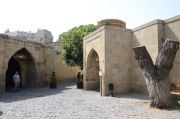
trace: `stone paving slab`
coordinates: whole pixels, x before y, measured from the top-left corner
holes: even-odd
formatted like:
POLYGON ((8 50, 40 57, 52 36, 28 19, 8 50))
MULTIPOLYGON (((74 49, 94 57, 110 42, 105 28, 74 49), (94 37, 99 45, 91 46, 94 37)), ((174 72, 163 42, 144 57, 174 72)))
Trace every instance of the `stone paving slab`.
POLYGON ((77 89, 73 83, 69 84, 59 85, 57 89, 53 90, 48 88, 36 89, 26 89, 19 92, 10 92, 0 95, 0 119, 180 119, 180 110, 162 110, 149 108, 149 101, 147 97, 143 95, 139 94, 132 93, 122 94, 116 97, 101 97, 99 92, 93 91, 88 91, 77 89))

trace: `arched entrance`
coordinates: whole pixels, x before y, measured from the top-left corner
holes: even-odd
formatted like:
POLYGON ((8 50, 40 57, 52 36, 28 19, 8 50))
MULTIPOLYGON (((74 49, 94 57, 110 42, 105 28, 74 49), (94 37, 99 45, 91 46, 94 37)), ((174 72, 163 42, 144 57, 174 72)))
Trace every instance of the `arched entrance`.
POLYGON ((100 88, 100 84, 99 69, 100 71, 99 62, 99 58, 97 52, 93 49, 92 49, 89 54, 88 57, 87 62, 86 77, 88 89, 93 90, 98 90, 99 92, 100 88))
POLYGON ((10 59, 8 63, 8 67, 6 73, 6 83, 5 85, 6 91, 10 91, 14 88, 13 77, 14 73, 17 71, 19 72, 21 80, 20 83, 20 87, 23 88, 30 87, 34 87, 36 86, 37 74, 36 65, 34 59, 30 53, 24 48, 20 50, 15 53, 10 59))
MULTIPOLYGON (((20 77, 22 77, 21 72, 21 68, 19 63, 14 57, 10 57, 12 58, 9 60, 8 66, 8 70, 6 72, 6 88, 7 92, 8 90, 13 88, 14 87, 14 83, 12 79, 13 79, 13 76, 17 70, 19 73, 20 77)), ((22 87, 22 79, 20 82, 20 87, 22 87)))

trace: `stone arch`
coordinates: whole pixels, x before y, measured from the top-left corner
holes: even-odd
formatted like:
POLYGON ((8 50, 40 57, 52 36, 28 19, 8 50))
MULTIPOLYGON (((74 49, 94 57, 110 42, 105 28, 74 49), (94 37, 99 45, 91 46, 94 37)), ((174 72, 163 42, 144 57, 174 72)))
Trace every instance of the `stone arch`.
POLYGON ((87 58, 86 73, 86 81, 87 89, 92 90, 100 90, 100 81, 99 72, 100 68, 99 57, 98 53, 93 49, 91 49, 87 58))
POLYGON ((19 72, 21 80, 20 86, 24 88, 30 87, 34 87, 38 84, 36 84, 37 80, 37 70, 36 63, 33 57, 29 51, 25 48, 23 48, 19 50, 12 55, 8 62, 8 64, 6 72, 5 84, 6 90, 10 90, 14 87, 13 80, 12 78, 14 73, 17 71, 19 72))
MULTIPOLYGON (((18 48, 11 50, 13 51, 9 53, 8 56, 5 61, 5 64, 7 64, 14 54, 15 54, 19 51, 23 49, 27 49, 26 50, 30 55, 31 53, 31 56, 36 64, 38 60, 37 57, 36 57, 31 49, 27 47, 18 47, 18 48), (17 52, 14 52, 15 51, 17 52)), ((4 68, 7 70, 7 67, 4 68)))

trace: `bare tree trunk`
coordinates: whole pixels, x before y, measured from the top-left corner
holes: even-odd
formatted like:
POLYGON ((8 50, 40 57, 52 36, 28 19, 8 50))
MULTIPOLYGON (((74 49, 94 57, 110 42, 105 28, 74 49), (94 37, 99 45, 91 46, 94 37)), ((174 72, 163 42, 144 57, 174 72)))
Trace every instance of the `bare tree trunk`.
POLYGON ((173 66, 173 62, 177 51, 179 48, 179 42, 170 40, 166 40, 164 44, 163 45, 161 52, 158 55, 155 65, 154 65, 152 60, 149 54, 144 46, 140 47, 133 48, 133 50, 135 54, 135 58, 140 67, 143 72, 147 86, 149 94, 152 100, 150 106, 163 109, 164 108, 178 108, 180 107, 179 103, 175 101, 172 97, 170 93, 170 84, 168 76, 169 76, 169 73, 173 66))

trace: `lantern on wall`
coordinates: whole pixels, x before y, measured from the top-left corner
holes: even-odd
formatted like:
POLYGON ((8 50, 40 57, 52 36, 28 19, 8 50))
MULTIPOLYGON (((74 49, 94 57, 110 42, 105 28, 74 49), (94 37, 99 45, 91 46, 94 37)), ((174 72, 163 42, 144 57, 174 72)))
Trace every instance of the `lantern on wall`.
POLYGON ((100 81, 100 94, 102 97, 102 78, 103 74, 102 70, 99 71, 100 81))
POLYGON ((28 57, 22 54, 16 54, 14 57, 15 59, 20 60, 28 60, 28 57))

